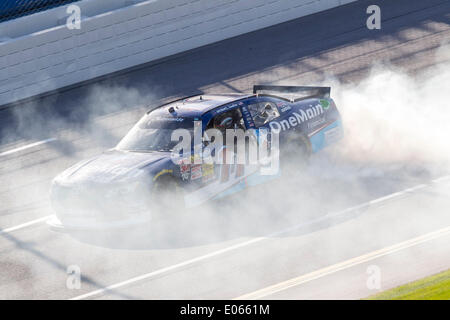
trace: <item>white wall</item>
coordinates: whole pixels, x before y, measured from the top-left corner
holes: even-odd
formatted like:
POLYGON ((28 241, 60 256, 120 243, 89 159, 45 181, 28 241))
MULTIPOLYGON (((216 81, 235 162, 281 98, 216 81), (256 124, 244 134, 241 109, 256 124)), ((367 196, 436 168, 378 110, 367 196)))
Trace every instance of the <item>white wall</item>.
POLYGON ((356 0, 150 0, 146 1, 132 0, 85 0, 78 3, 83 17, 80 30, 69 30, 65 25, 67 15, 65 6, 0 24, 0 105, 12 102, 144 63, 211 43, 351 2, 356 0))

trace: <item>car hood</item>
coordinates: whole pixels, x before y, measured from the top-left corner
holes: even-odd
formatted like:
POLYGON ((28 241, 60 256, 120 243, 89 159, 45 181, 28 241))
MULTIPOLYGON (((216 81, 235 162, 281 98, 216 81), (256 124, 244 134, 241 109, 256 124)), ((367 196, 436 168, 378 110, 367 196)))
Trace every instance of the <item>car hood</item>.
POLYGON ((164 161, 170 159, 170 154, 165 152, 150 152, 146 153, 128 152, 115 150, 111 150, 93 158, 82 161, 69 168, 60 174, 55 178, 55 182, 67 184, 86 182, 107 183, 132 179, 137 179, 142 175, 157 169, 164 161))

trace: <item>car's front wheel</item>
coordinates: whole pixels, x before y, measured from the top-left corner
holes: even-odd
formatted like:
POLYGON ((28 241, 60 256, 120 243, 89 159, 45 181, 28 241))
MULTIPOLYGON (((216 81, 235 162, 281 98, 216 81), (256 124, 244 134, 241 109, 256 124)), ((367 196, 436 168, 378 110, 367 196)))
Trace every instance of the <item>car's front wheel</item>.
POLYGON ((184 198, 182 190, 179 184, 175 178, 170 175, 166 175, 161 177, 156 180, 154 186, 152 190, 151 201, 152 216, 159 219, 169 217, 173 215, 176 212, 184 208, 184 198))

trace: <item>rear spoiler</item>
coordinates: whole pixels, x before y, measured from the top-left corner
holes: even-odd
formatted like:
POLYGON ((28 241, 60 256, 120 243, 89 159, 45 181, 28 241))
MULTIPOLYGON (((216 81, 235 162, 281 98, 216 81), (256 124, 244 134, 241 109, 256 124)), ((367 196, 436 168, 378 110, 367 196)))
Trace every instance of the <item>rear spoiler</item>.
POLYGON ((289 98, 282 97, 294 102, 296 101, 314 97, 322 98, 326 98, 330 97, 330 93, 331 89, 330 87, 324 87, 302 86, 287 86, 265 85, 254 85, 253 90, 253 94, 260 94, 261 91, 267 91, 275 93, 285 93, 293 95, 289 98), (294 100, 293 98, 294 95, 300 95, 302 96, 294 100))

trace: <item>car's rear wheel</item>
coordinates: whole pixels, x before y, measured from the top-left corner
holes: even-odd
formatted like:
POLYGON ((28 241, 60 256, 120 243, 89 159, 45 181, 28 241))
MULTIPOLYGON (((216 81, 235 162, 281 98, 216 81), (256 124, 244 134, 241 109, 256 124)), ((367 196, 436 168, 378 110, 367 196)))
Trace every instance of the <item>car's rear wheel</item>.
POLYGON ((307 164, 309 160, 311 153, 311 146, 309 140, 305 136, 298 134, 292 134, 287 137, 283 143, 283 145, 280 149, 280 160, 281 170, 289 174, 301 172, 307 164))

